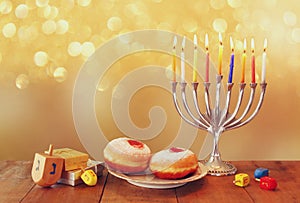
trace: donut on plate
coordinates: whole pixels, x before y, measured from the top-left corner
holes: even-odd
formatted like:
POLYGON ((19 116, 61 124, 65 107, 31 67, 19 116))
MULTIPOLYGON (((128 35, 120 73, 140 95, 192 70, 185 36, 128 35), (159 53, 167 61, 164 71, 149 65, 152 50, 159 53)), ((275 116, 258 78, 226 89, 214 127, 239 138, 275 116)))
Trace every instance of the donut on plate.
POLYGON ((152 155, 152 157, 150 160, 149 167, 151 171, 156 177, 164 179, 178 179, 183 178, 197 171, 198 167, 199 167, 197 158, 195 154, 191 151, 187 149, 175 147, 172 148, 160 151, 152 155))
POLYGON ((104 150, 104 160, 109 169, 124 173, 136 173, 141 172, 147 169, 149 165, 149 161, 151 157, 151 152, 148 146, 140 141, 124 137, 120 137, 122 138, 117 138, 113 140, 108 143, 104 150))

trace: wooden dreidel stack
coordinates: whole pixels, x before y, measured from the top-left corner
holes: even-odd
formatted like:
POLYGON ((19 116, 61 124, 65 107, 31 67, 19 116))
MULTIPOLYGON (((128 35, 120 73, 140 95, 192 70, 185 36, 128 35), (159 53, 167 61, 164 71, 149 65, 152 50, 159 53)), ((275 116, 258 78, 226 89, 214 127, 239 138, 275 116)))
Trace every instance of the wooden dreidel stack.
POLYGON ((43 187, 47 187, 52 185, 54 184, 60 179, 61 175, 63 169, 64 159, 59 157, 53 156, 53 147, 51 144, 48 151, 44 153, 36 153, 34 158, 33 165, 31 173, 33 181, 38 185, 43 187))

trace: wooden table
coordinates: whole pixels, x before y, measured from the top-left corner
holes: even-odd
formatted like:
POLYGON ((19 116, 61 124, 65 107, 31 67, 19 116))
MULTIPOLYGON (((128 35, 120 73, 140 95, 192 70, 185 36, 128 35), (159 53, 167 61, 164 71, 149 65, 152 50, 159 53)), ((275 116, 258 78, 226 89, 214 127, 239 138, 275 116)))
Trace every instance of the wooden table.
POLYGON ((251 178, 250 185, 244 188, 238 187, 233 184, 234 176, 230 176, 216 177, 208 175, 201 179, 174 189, 153 189, 138 187, 130 184, 126 181, 115 177, 109 174, 105 170, 103 176, 99 178, 97 185, 92 188, 82 184, 75 187, 57 184, 48 188, 43 188, 34 184, 31 178, 31 173, 32 161, 0 161, 0 202, 6 203, 19 202, 62 202, 66 203, 71 202, 85 202, 89 203, 98 202, 112 202, 116 203, 121 202, 172 202, 177 202, 181 203, 186 202, 270 202, 300 202, 300 161, 245 161, 231 162, 238 168, 238 172, 248 173, 251 178), (263 190, 259 188, 259 183, 253 179, 253 173, 257 167, 264 167, 270 169, 270 176, 276 179, 278 183, 278 188, 274 191, 263 190))

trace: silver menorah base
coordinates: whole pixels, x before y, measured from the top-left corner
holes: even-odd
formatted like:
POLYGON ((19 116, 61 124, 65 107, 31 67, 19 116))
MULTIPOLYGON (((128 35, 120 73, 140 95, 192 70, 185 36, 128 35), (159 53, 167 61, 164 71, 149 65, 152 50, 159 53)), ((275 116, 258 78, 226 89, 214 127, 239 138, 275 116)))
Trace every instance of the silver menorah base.
POLYGON ((216 91, 215 104, 212 109, 209 92, 210 83, 204 83, 204 91, 205 113, 201 112, 198 102, 198 93, 197 91, 199 83, 195 82, 192 83, 193 105, 193 109, 191 109, 186 97, 186 90, 187 82, 172 82, 172 90, 173 100, 177 111, 184 121, 195 127, 209 132, 214 138, 213 148, 209 158, 204 163, 208 169, 208 174, 218 176, 235 174, 237 170, 235 166, 227 162, 222 161, 219 149, 219 139, 221 134, 225 131, 235 129, 245 125, 251 121, 258 113, 262 105, 267 83, 260 83, 261 91, 257 105, 252 113, 249 113, 254 100, 257 83, 250 83, 250 93, 249 100, 244 110, 238 118, 237 116, 238 112, 242 110, 240 109, 242 102, 246 84, 244 83, 239 84, 239 93, 236 105, 234 111, 230 114, 229 109, 231 98, 233 83, 227 83, 226 101, 223 108, 220 107, 220 93, 221 89, 222 75, 216 75, 216 91), (180 84, 180 90, 182 102, 181 102, 185 110, 185 115, 182 111, 177 99, 177 84, 180 84))

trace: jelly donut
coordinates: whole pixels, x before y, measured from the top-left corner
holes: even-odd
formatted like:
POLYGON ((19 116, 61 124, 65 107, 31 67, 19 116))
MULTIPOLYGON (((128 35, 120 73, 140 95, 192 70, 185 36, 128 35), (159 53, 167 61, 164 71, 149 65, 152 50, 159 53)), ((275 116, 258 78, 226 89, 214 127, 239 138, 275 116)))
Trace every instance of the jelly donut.
POLYGON ((117 138, 113 140, 108 143, 104 150, 104 160, 109 169, 110 169, 124 173, 134 173, 141 172, 147 169, 149 165, 149 161, 151 157, 151 152, 148 146, 140 141, 124 137, 120 137, 122 138, 117 138))
POLYGON ((172 148, 160 151, 152 155, 152 157, 150 160, 149 167, 152 173, 157 177, 163 179, 179 179, 187 176, 195 172, 198 168, 198 161, 196 155, 191 151, 187 149, 174 147, 172 148))

